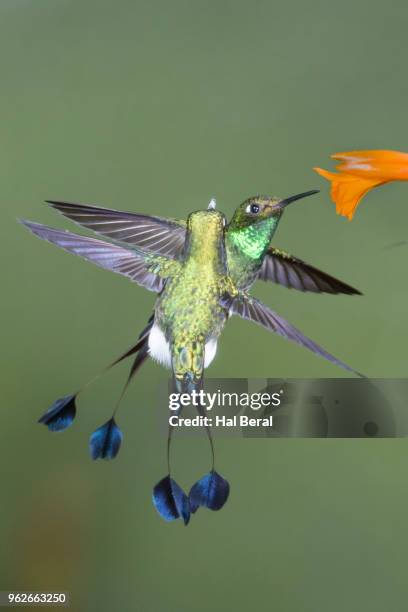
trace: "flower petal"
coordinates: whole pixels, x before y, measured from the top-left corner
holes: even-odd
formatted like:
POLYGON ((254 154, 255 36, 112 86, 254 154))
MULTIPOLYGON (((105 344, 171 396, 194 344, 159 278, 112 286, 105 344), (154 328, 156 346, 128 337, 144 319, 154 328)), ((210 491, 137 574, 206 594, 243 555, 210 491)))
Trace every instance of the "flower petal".
POLYGON ((202 506, 212 510, 220 510, 226 502, 229 496, 230 488, 228 481, 223 478, 214 470, 204 476, 194 484, 190 491, 189 498, 190 502, 191 512, 195 513, 200 506, 202 506))
POLYGON ((76 395, 69 395, 62 398, 57 399, 54 403, 40 418, 38 422, 47 426, 50 431, 62 431, 71 425, 76 415, 76 405, 75 403, 76 395))
POLYGON ((316 172, 331 182, 331 196, 332 200, 336 205, 336 212, 341 215, 346 216, 350 221, 353 217, 356 209, 363 196, 371 189, 384 183, 386 181, 371 179, 366 179, 348 174, 338 174, 324 170, 320 168, 313 168, 316 172))
POLYGON ((336 205, 336 212, 352 219, 357 206, 364 195, 373 188, 393 180, 408 180, 408 153, 389 150, 363 150, 335 153, 331 157, 342 162, 335 167, 339 172, 338 174, 318 168, 313 169, 332 183, 331 196, 336 205))
POLYGON ((189 501, 186 495, 179 485, 168 475, 155 485, 153 492, 153 502, 156 509, 161 516, 167 521, 172 521, 183 517, 184 524, 187 525, 190 519, 190 506, 189 501))
POLYGON ((335 168, 340 171, 367 178, 381 179, 386 181, 397 180, 408 180, 408 153, 389 150, 364 150, 360 151, 355 151, 336 153, 330 157, 343 162, 335 168))
POLYGON ((89 447, 92 459, 111 459, 115 458, 119 451, 122 442, 123 436, 113 417, 110 420, 93 432, 90 438, 89 447))

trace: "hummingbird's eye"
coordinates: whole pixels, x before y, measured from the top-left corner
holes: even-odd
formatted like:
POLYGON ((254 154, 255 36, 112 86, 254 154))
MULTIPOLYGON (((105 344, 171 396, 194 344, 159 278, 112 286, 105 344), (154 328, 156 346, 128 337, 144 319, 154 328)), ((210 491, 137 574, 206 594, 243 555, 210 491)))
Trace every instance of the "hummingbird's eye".
POLYGON ((254 214, 258 214, 260 210, 260 206, 258 204, 252 203, 253 204, 249 204, 246 208, 246 212, 249 213, 254 214))

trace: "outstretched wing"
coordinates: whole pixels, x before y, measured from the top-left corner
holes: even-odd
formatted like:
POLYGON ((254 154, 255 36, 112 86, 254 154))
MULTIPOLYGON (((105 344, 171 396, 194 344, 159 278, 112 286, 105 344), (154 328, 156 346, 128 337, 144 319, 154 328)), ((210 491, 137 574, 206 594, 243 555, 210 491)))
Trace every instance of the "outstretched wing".
POLYGON ((40 238, 52 243, 69 252, 76 254, 101 267, 121 274, 151 291, 160 292, 163 287, 164 279, 151 271, 152 264, 162 258, 140 253, 135 250, 128 249, 96 239, 78 235, 65 231, 59 230, 40 224, 22 220, 21 223, 34 234, 40 238))
POLYGON ((174 259, 178 259, 184 247, 186 226, 184 221, 178 221, 152 216, 128 212, 123 212, 95 206, 47 200, 48 203, 66 217, 84 227, 118 242, 128 243, 148 251, 170 257, 174 259))
POLYGON ((351 295, 356 294, 361 295, 360 291, 295 257, 285 252, 270 246, 258 275, 259 280, 275 282, 288 288, 294 288, 301 291, 316 292, 316 293, 345 294, 351 295))
POLYGON ((238 315, 245 319, 250 320, 273 332, 310 350, 314 353, 339 366, 350 372, 362 376, 358 372, 326 351, 313 341, 305 336, 297 329, 257 299, 240 294, 239 296, 229 301, 227 297, 222 300, 222 304, 229 309, 229 313, 238 315))

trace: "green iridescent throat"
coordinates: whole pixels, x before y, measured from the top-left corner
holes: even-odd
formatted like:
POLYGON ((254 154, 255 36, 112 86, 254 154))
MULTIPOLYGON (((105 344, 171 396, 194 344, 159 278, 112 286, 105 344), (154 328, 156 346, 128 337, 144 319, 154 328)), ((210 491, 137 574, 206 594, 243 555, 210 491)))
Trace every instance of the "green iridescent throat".
POLYGON ((229 235, 229 240, 243 252, 247 256, 255 260, 263 256, 269 245, 274 232, 278 224, 279 219, 271 217, 258 223, 253 224, 237 230, 230 230, 229 235))

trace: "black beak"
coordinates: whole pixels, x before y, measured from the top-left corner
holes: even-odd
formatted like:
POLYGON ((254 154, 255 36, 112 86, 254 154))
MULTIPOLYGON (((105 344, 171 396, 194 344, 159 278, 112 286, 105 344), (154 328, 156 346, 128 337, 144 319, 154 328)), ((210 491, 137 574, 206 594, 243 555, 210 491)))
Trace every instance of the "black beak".
POLYGON ((282 200, 278 203, 278 207, 283 209, 285 207, 293 202, 306 197, 319 193, 319 190, 313 190, 305 192, 304 192, 287 198, 282 200))

